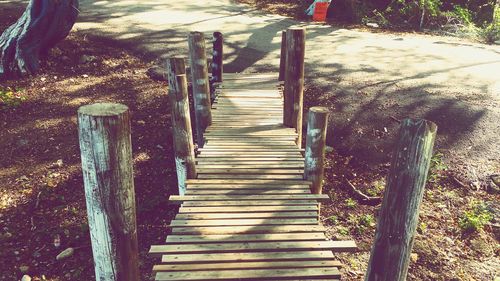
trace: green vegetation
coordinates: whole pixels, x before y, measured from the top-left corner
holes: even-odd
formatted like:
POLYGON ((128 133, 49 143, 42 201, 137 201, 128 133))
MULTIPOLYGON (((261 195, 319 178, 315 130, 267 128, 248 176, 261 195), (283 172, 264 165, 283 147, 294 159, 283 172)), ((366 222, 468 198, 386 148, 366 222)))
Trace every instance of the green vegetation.
POLYGON ((356 208, 358 204, 357 201, 353 200, 355 199, 349 198, 345 201, 347 207, 351 209, 352 209, 356 208))
MULTIPOLYGON (((356 8, 349 7, 348 12, 352 12, 354 16, 348 17, 350 20, 365 23, 375 23, 382 27, 396 28, 415 29, 420 30, 424 29, 439 30, 443 31, 447 34, 463 37, 467 37, 487 43, 493 43, 500 40, 500 9, 496 0, 467 0, 463 1, 449 0, 395 0, 382 3, 378 1, 370 0, 361 0, 356 8)), ((342 2, 348 0, 339 0, 342 2)))
POLYGON ((385 183, 386 184, 384 179, 379 179, 381 180, 377 180, 372 183, 371 187, 366 190, 366 194, 370 196, 380 196, 382 193, 385 187, 385 183))
POLYGON ((468 210, 464 212, 459 221, 459 225, 461 229, 465 232, 472 232, 481 231, 488 222, 492 220, 493 217, 491 211, 489 211, 485 203, 483 202, 476 201, 471 204, 471 206, 468 210))
POLYGON ((336 228, 338 229, 337 230, 338 234, 345 236, 349 234, 349 230, 346 227, 340 226, 336 228))
POLYGON ((427 232, 427 228, 428 228, 427 224, 424 222, 420 222, 417 228, 418 233, 423 234, 427 232))
POLYGON ((338 217, 334 215, 332 217, 331 215, 328 219, 331 223, 335 225, 336 224, 338 223, 338 217))
POLYGON ((348 217, 348 221, 350 225, 352 225, 353 230, 358 234, 360 234, 360 235, 364 233, 370 228, 374 227, 376 225, 374 216, 370 214, 366 214, 355 216, 357 215, 349 214, 348 217))
POLYGON ((432 158, 431 159, 429 172, 428 177, 428 181, 431 183, 438 183, 441 179, 443 176, 443 171, 445 171, 448 169, 443 160, 443 154, 438 152, 439 153, 434 154, 432 158))
POLYGON ((21 93, 19 89, 13 89, 9 87, 5 88, 0 86, 0 109, 14 107, 19 106, 22 102, 26 100, 26 99, 21 93))

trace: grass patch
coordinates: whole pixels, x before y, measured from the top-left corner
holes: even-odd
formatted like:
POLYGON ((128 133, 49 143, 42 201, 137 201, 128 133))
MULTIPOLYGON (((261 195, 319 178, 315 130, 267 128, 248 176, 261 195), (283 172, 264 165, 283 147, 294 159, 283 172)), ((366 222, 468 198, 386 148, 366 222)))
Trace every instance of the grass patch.
POLYGON ((26 98, 22 93, 20 89, 14 89, 9 87, 3 88, 5 87, 0 87, 0 109, 10 108, 19 106, 22 102, 26 100, 26 98))
POLYGON ((484 202, 474 201, 468 210, 463 213, 459 221, 459 225, 463 232, 474 232, 481 231, 487 223, 493 219, 493 216, 490 210, 489 210, 484 202))

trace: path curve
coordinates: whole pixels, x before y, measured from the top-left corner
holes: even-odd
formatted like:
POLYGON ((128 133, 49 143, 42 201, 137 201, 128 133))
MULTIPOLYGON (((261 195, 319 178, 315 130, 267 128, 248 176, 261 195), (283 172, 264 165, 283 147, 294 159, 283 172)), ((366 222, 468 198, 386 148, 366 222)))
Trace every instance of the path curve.
POLYGON ((449 38, 409 34, 374 33, 356 30, 340 29, 325 25, 299 22, 282 16, 266 14, 251 7, 226 0, 193 1, 127 0, 102 1, 82 0, 81 5, 82 14, 75 29, 117 40, 153 59, 186 54, 187 46, 186 33, 193 30, 205 32, 222 31, 225 36, 225 66, 227 72, 276 71, 279 64, 280 31, 295 25, 307 26, 306 68, 308 88, 305 102, 330 104, 333 111, 330 144, 363 159, 376 163, 385 162, 398 126, 391 117, 402 118, 407 116, 428 118, 439 125, 437 146, 456 167, 460 167, 471 175, 483 176, 500 171, 500 144, 498 136, 500 125, 500 47, 471 43, 449 38), (313 95, 319 92, 321 96, 313 95))

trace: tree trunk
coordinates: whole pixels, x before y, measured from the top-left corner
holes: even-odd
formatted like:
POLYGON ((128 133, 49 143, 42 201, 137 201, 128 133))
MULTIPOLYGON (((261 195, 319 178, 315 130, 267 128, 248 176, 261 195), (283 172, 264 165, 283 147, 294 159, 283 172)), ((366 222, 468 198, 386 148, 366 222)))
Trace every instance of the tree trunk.
POLYGON ((17 22, 5 30, 0 37, 0 79, 14 78, 31 75, 40 69, 40 56, 47 54, 50 49, 67 36, 75 23, 78 15, 78 0, 30 0, 26 10, 17 22))

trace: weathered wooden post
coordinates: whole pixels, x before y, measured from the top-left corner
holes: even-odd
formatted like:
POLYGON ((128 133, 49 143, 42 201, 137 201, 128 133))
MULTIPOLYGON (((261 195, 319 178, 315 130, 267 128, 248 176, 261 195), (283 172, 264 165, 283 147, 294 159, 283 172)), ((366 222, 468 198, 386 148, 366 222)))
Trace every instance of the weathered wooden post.
POLYGON ((279 78, 278 80, 280 81, 284 81, 285 77, 286 57, 286 49, 287 51, 286 44, 286 31, 282 31, 281 46, 280 59, 279 78))
POLYGON ((174 57, 167 60, 167 75, 169 83, 169 93, 171 108, 172 131, 178 184, 179 195, 184 195, 186 190, 186 179, 193 179, 197 177, 195 162, 194 147, 192 132, 189 103, 188 91, 185 62, 184 58, 180 57, 174 57))
POLYGON ((297 129, 296 130, 298 135, 297 144, 301 148, 302 136, 303 94, 304 82, 304 68, 305 46, 305 28, 289 28, 286 33, 286 61, 285 74, 284 97, 284 115, 283 125, 297 129))
POLYGON ((223 80, 223 36, 221 32, 213 32, 213 54, 211 66, 211 72, 212 76, 210 82, 210 86, 211 100, 212 104, 216 98, 216 88, 215 83, 221 83, 223 80))
POLYGON ((197 143, 199 147, 203 147, 204 143, 204 133, 206 129, 212 122, 211 110, 210 93, 208 75, 208 70, 205 46, 205 41, 203 33, 199 32, 191 32, 188 37, 190 63, 195 112, 195 123, 196 127, 197 143))
POLYGON ((222 78, 223 72, 223 34, 220 32, 214 32, 213 35, 213 57, 211 66, 212 68, 212 78, 214 82, 219 82, 219 83, 223 81, 223 76, 222 78))
POLYGON ((410 256, 418 220, 419 212, 430 163, 437 127, 434 123, 424 120, 405 119, 401 123, 399 135, 392 158, 391 167, 387 179, 387 184, 378 221, 377 230, 365 279, 367 281, 381 280, 386 281, 399 281, 406 280, 410 256))
POLYGON ((326 137, 328 118, 329 112, 327 108, 323 107, 313 107, 309 109, 308 117, 306 141, 305 156, 305 160, 304 179, 312 182, 311 191, 314 194, 322 194, 322 184, 324 176, 324 169, 326 137))
POLYGON ((130 130, 130 114, 127 106, 119 104, 107 103, 99 103, 80 107, 78 111, 79 137, 87 210, 95 268, 96 280, 129 281, 139 281, 135 198, 132 162, 133 164, 130 130))

